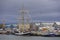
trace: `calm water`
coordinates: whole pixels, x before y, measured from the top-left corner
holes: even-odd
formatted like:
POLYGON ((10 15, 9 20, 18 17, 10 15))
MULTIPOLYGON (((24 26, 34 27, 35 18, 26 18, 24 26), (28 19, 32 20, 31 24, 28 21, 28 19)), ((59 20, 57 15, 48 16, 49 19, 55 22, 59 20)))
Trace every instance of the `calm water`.
POLYGON ((42 37, 30 36, 20 36, 8 35, 1 35, 0 33, 0 40, 60 40, 60 37, 42 37))

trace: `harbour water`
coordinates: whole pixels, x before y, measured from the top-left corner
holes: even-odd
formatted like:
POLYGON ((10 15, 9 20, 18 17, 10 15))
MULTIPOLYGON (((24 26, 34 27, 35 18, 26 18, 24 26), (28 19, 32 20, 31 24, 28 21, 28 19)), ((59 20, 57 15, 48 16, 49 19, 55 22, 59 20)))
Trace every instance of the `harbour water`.
POLYGON ((60 40, 60 37, 46 37, 34 36, 20 36, 10 35, 6 35, 0 34, 0 40, 60 40))

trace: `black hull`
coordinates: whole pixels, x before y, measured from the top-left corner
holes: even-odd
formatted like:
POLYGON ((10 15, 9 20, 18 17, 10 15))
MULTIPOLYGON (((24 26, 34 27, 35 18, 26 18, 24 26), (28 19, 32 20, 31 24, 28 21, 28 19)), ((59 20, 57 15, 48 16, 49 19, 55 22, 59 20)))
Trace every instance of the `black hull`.
POLYGON ((43 35, 31 34, 31 33, 28 35, 32 36, 36 36, 47 37, 60 37, 60 35, 43 35))
POLYGON ((30 36, 30 33, 25 33, 27 34, 22 34, 18 35, 20 34, 16 34, 14 35, 21 36, 30 36))
POLYGON ((60 35, 40 35, 43 37, 60 37, 60 35))

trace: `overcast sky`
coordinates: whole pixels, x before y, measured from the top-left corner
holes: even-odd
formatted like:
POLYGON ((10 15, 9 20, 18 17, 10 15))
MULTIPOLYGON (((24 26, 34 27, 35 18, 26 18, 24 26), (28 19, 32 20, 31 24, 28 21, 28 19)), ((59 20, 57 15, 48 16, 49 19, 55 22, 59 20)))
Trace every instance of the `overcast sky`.
POLYGON ((20 12, 19 12, 21 9, 23 4, 24 4, 24 8, 29 11, 29 15, 30 15, 32 20, 36 22, 41 21, 39 22, 44 21, 44 22, 47 21, 60 21, 60 0, 0 0, 0 23, 2 23, 2 19, 5 19, 5 22, 8 23, 17 23, 17 19, 18 15, 20 12))

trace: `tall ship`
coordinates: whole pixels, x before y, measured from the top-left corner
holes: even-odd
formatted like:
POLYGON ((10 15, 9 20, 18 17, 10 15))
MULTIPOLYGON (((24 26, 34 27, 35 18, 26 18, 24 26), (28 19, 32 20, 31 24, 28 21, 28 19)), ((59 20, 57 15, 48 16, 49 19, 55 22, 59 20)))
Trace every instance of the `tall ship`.
POLYGON ((24 6, 22 6, 22 10, 21 8, 20 13, 18 19, 19 20, 17 25, 18 33, 15 33, 15 35, 28 35, 30 32, 30 24, 29 19, 30 21, 29 16, 29 11, 24 9, 24 6))

